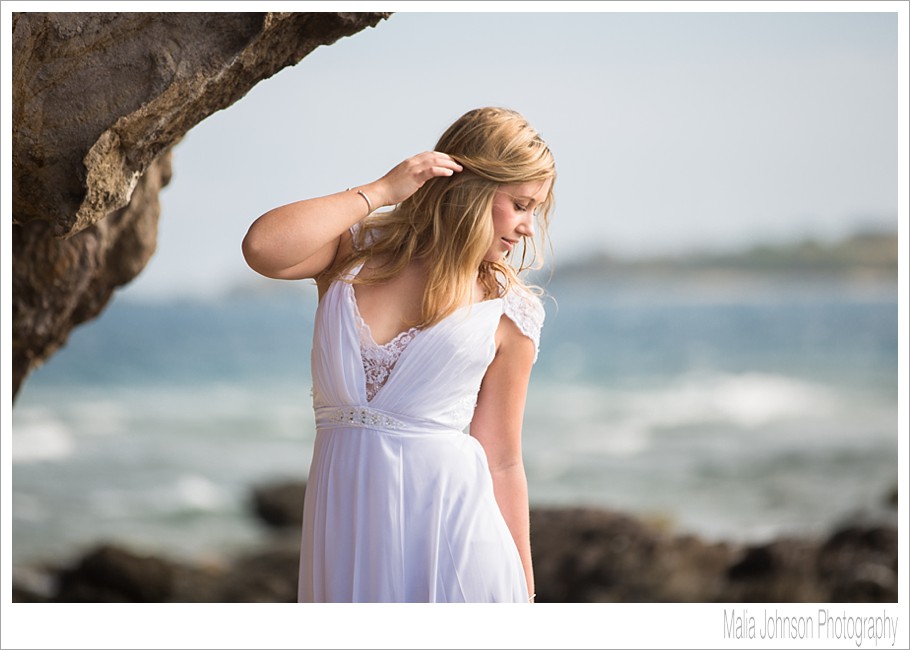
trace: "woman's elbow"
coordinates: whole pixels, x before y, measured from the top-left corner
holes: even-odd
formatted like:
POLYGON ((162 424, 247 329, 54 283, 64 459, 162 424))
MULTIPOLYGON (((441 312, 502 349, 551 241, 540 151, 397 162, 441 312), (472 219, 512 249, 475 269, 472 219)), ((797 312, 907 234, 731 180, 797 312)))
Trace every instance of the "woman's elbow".
POLYGON ((244 237, 241 244, 241 251, 244 259, 248 266, 255 271, 259 272, 260 261, 262 257, 262 253, 260 244, 251 227, 244 237))
POLYGON ((488 457, 488 467, 492 475, 524 474, 524 467, 522 458, 520 452, 488 457))
POLYGON ((269 264, 271 256, 267 246, 263 239, 256 231, 255 226, 252 226, 248 231, 241 243, 241 251, 244 259, 248 266, 254 271, 267 277, 275 277, 276 270, 269 264))

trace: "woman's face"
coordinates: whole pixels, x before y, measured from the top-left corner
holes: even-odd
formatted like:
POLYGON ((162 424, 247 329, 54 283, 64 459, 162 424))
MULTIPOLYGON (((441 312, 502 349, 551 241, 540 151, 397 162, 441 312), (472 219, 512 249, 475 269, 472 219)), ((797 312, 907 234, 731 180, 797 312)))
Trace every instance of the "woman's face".
POLYGON ((536 210, 547 197, 553 179, 544 180, 515 185, 504 185, 499 188, 493 198, 492 213, 494 232, 494 241, 484 257, 485 261, 492 262, 500 260, 506 255, 525 237, 532 237, 534 233, 533 224, 536 210))

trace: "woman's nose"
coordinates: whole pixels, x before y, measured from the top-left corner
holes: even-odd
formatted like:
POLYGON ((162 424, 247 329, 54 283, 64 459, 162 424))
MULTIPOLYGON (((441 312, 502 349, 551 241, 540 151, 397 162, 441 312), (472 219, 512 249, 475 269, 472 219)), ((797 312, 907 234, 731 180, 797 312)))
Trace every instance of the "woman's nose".
POLYGON ((533 214, 530 210, 519 224, 517 230, 522 236, 529 237, 534 237, 534 219, 533 214))

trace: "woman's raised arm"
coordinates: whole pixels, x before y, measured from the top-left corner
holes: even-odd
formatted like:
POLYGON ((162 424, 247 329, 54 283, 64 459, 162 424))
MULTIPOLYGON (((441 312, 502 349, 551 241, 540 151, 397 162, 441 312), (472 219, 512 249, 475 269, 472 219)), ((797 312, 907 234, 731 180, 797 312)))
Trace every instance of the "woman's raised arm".
POLYGON ((437 176, 449 176, 463 168, 445 153, 425 152, 402 162, 377 181, 345 191, 321 197, 298 201, 272 209, 256 219, 249 229, 242 243, 242 251, 247 264, 255 271, 267 277, 278 279, 300 279, 316 277, 333 263, 342 239, 351 227, 377 208, 397 204, 413 194, 430 178, 437 176))
MULTIPOLYGON (((267 277, 278 279, 294 279, 313 278, 327 268, 334 260, 342 235, 353 225, 365 217, 369 213, 367 201, 355 191, 351 190, 322 197, 298 201, 272 209, 261 216, 251 225, 242 243, 242 251, 247 264, 255 271, 267 277)), ((370 186, 358 188, 369 196, 370 186)))

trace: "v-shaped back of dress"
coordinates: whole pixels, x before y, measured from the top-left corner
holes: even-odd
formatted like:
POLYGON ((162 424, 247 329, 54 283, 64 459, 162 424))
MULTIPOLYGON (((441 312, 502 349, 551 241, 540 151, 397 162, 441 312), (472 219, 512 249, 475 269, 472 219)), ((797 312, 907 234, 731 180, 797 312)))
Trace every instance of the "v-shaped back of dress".
POLYGON ((428 421, 449 429, 462 430, 468 425, 484 373, 495 355, 495 331, 502 313, 501 299, 486 301, 462 307, 435 325, 415 332, 397 359, 383 386, 377 391, 372 400, 367 400, 367 383, 361 351, 361 324, 353 287, 350 282, 336 279, 323 297, 317 310, 312 353, 312 366, 315 408, 362 407, 421 421, 428 421))

